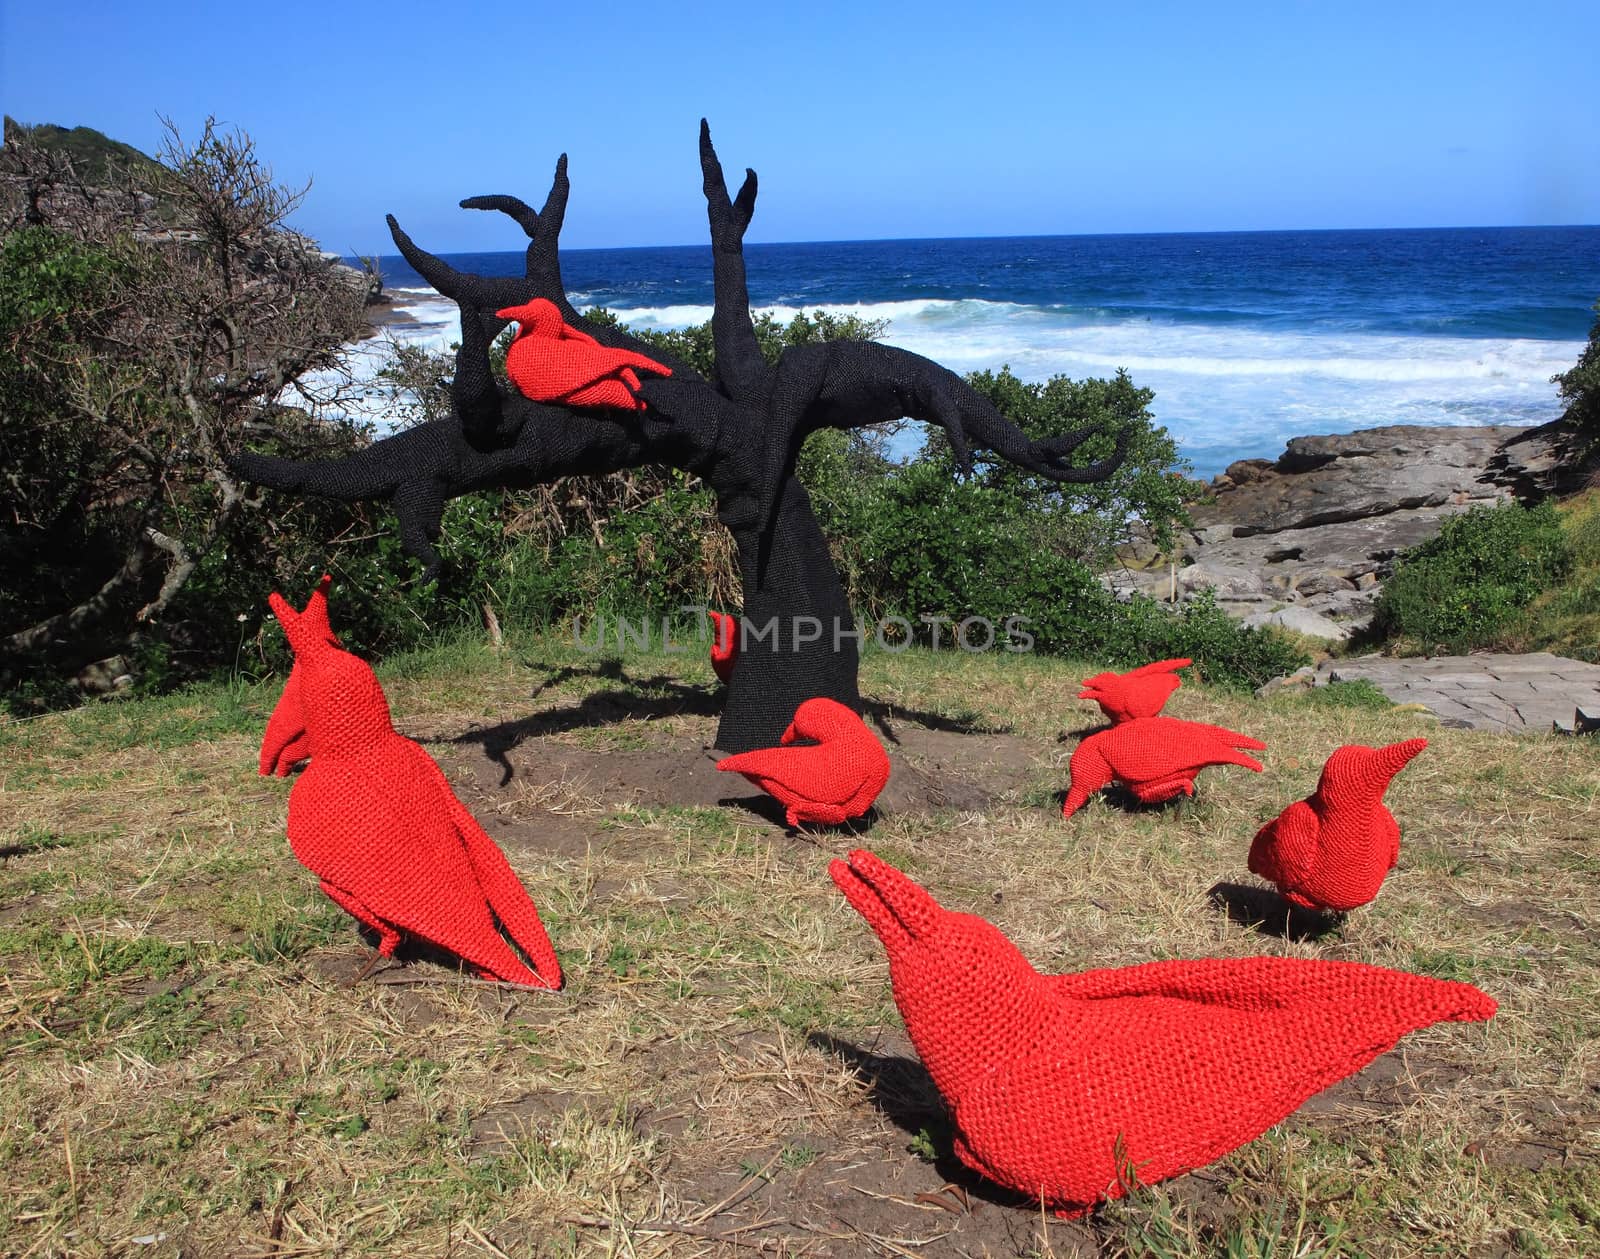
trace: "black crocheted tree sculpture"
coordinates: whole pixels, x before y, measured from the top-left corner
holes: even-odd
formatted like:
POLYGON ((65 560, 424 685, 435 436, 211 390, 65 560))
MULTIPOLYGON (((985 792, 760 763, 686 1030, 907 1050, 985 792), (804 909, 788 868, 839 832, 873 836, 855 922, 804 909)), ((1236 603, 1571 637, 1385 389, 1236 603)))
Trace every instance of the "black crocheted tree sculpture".
POLYGON ((552 189, 540 211, 511 196, 480 196, 461 201, 463 208, 498 210, 511 216, 529 237, 524 278, 492 278, 462 273, 417 247, 390 216, 387 223, 401 253, 418 273, 462 308, 462 336, 452 388, 453 415, 392 435, 345 459, 305 463, 245 453, 235 467, 248 480, 280 490, 351 500, 388 498, 398 513, 405 547, 435 572, 444 503, 478 489, 523 489, 571 475, 591 475, 648 465, 666 465, 692 472, 712 488, 719 518, 736 540, 743 586, 742 636, 716 746, 732 753, 775 745, 803 700, 826 696, 859 711, 857 627, 805 489, 794 472, 804 438, 817 429, 860 427, 907 417, 940 425, 964 471, 977 447, 1057 483, 1086 483, 1107 479, 1121 463, 1130 433, 1117 431, 1111 456, 1075 465, 1073 454, 1101 429, 1088 428, 1045 440, 1031 440, 958 376, 924 357, 878 343, 839 341, 787 348, 774 365, 763 358, 750 315, 742 244, 757 198, 754 170, 731 199, 705 121, 701 122, 700 155, 713 251, 715 380, 614 328, 588 324, 567 301, 557 248, 569 191, 565 154, 558 160, 552 189), (550 302, 590 355, 603 347, 652 360, 672 374, 624 372, 631 407, 541 403, 496 380, 488 347, 510 320, 495 313, 538 301, 550 302))

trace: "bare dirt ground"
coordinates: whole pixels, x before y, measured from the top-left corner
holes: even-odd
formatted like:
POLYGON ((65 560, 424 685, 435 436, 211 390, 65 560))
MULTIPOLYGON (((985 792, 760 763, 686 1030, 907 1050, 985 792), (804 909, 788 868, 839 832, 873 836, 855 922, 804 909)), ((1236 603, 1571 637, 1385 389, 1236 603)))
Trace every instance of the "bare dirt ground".
POLYGON ((276 689, 103 709, 0 731, 1 1120, 0 1253, 19 1255, 731 1255, 1600 1255, 1600 848, 1600 746, 1441 729, 1424 715, 1289 695, 1265 701, 1186 686, 1168 710, 1252 733, 1268 742, 1267 772, 1208 771, 1194 803, 1136 810, 1104 795, 1066 824, 1057 805, 1071 749, 1098 714, 1072 698, 1081 665, 912 653, 868 658, 862 682, 895 771, 875 813, 852 830, 792 831, 756 788, 713 767, 718 693, 703 662, 653 656, 595 663, 538 643, 520 655, 471 652, 402 664, 383 675, 401 729, 427 746, 525 881, 561 955, 568 986, 548 997, 484 985, 421 953, 347 989, 369 948, 288 853, 282 826, 289 785, 254 776, 255 739, 276 689), (861 845, 902 866, 952 908, 989 916, 1044 970, 1069 970, 1171 957, 1273 954, 1358 960, 1475 982, 1502 1003, 1490 1025, 1428 1028, 1224 1160, 1077 1221, 1061 1221, 973 1177, 952 1158, 945 1112, 899 1022, 880 945, 825 877, 826 860, 861 845), (1401 863, 1375 904, 1338 921, 1293 915, 1243 869, 1254 828, 1313 787, 1323 757, 1341 742, 1383 743, 1421 733, 1433 742, 1389 793, 1405 832, 1401 863))

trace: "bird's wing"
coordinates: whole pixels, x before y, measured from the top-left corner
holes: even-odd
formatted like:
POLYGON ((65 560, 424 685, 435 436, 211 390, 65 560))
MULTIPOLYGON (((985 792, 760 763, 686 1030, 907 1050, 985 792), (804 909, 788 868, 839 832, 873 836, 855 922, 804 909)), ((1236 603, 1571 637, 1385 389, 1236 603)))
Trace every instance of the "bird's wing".
POLYGON ((1379 824, 1382 828, 1384 844, 1384 854, 1387 860, 1386 869, 1391 870, 1397 866, 1401 835, 1400 826, 1390 810, 1380 804, 1379 815, 1379 824))
MULTIPOLYGON (((402 807, 375 779, 370 767, 316 757, 291 794, 288 830, 295 856, 325 882, 352 895, 381 919, 402 931, 436 943, 497 978, 540 986, 547 985, 518 959, 498 932, 450 812, 430 799, 425 807, 402 807)), ((415 767, 407 761, 396 766, 406 773, 415 767)))
POLYGON ((330 758, 318 758, 299 779, 291 795, 288 822, 289 841, 299 861, 321 878, 352 893, 388 921, 422 935, 429 905, 437 900, 441 883, 448 883, 467 863, 446 816, 420 817, 402 809, 363 767, 330 758))
MULTIPOLYGON (((1197 1013, 1203 1008, 1250 1012, 1296 1010, 1313 1019, 1319 1011, 1334 1013, 1367 1007, 1373 1021, 1382 1023, 1400 1014, 1422 1018, 1411 1027, 1434 1021, 1474 1021, 1490 1017, 1495 1003, 1472 985, 1420 976, 1361 963, 1320 959, 1260 956, 1240 958, 1179 959, 1047 977, 1053 997, 1063 1001, 1113 1002, 1121 999, 1166 1000, 1183 1003, 1197 1013)), ((1090 1011, 1086 1016, 1092 1024, 1103 1017, 1090 1011)))
POLYGON ((1259 762, 1213 738, 1205 728, 1182 737, 1162 735, 1147 739, 1137 728, 1141 723, 1135 720, 1115 726, 1106 734, 1118 737, 1107 739, 1104 753, 1115 777, 1128 782, 1148 781, 1187 771, 1196 772, 1209 766, 1228 764, 1238 765, 1259 772, 1264 768, 1259 762))
POLYGON ((1290 804, 1282 813, 1259 830, 1250 849, 1247 865, 1251 872, 1284 888, 1302 889, 1314 871, 1320 856, 1321 821, 1305 800, 1290 804))
POLYGON ((861 786, 861 776, 848 762, 841 759, 838 748, 831 744, 813 746, 766 748, 730 756, 719 762, 717 769, 742 774, 775 795, 774 786, 801 800, 818 804, 842 805, 851 802, 861 786))
POLYGON ((292 669, 265 729, 258 759, 258 772, 263 776, 286 776, 294 762, 309 755, 305 745, 306 732, 299 688, 300 681, 299 666, 292 669))

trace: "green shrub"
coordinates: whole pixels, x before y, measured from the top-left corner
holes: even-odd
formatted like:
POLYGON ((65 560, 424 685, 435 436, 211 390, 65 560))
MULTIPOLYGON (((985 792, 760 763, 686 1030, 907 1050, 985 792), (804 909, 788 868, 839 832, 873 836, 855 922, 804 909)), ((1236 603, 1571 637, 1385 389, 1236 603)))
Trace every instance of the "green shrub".
POLYGON ((1428 652, 1441 649, 1453 652, 1494 644, 1527 605, 1544 590, 1560 581, 1571 568, 1572 554, 1553 504, 1546 502, 1529 509, 1518 504, 1479 508, 1447 519, 1437 536, 1405 553, 1384 588, 1377 607, 1373 628, 1380 634, 1428 652))
POLYGON ((1568 403, 1565 418, 1589 438, 1591 447, 1600 440, 1600 301, 1596 301, 1594 308, 1597 317, 1591 328, 1586 345, 1575 365, 1566 372, 1555 375, 1551 380, 1558 385, 1560 396, 1568 403))
POLYGON ((1591 489, 1567 499, 1557 508, 1573 560, 1572 570, 1565 580, 1538 597, 1524 612, 1513 632, 1518 651, 1544 650, 1592 662, 1600 662, 1600 489, 1591 489))

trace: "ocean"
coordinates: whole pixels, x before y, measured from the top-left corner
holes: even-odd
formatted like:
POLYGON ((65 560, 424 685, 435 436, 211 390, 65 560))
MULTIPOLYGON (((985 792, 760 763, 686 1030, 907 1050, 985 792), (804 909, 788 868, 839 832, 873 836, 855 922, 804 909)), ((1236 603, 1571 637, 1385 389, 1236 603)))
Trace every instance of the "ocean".
MULTIPOLYGON (((755 244, 745 248, 752 305, 780 316, 819 309, 886 321, 885 341, 927 356, 959 372, 1008 366, 1022 378, 1110 376, 1120 368, 1155 394, 1151 413, 1173 434, 1195 474, 1210 477, 1237 458, 1278 456, 1289 437, 1389 425, 1542 424, 1562 412, 1551 376, 1571 366, 1583 348, 1600 294, 1600 227, 1310 231, 755 244)), ((562 251, 564 279, 576 307, 607 306, 637 328, 674 328, 709 320, 713 307, 709 246, 562 251)), ((397 337, 447 348, 457 335, 455 312, 398 257, 382 257, 385 285, 417 323, 396 328, 397 337)), ((522 274, 523 252, 443 255, 456 268, 487 274, 522 274)))

